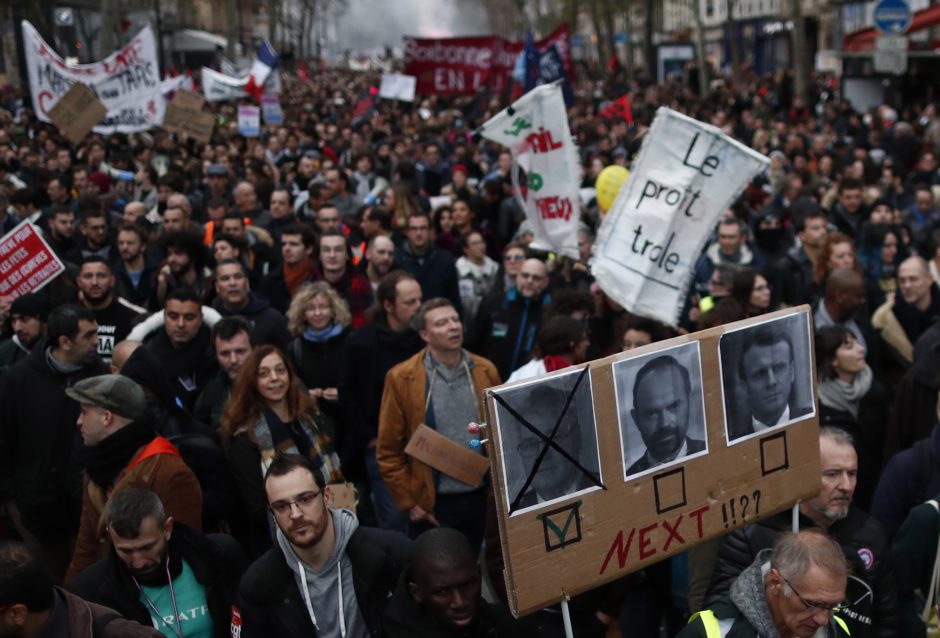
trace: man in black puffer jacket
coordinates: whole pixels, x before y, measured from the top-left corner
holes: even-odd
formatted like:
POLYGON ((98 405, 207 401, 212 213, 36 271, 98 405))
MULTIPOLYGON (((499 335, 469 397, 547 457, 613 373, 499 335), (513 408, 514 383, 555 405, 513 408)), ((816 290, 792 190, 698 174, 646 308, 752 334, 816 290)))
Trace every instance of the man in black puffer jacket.
MULTIPOLYGON (((820 432, 820 445, 822 488, 818 497, 800 504, 800 528, 821 527, 841 546, 850 568, 846 594, 846 609, 842 615, 849 628, 853 638, 892 638, 898 636, 898 603, 890 556, 890 546, 879 523, 869 515, 851 505, 856 482, 857 458, 850 434, 836 428, 823 427, 820 432)), ((724 538, 708 597, 710 602, 727 594, 732 582, 754 559, 761 550, 772 547, 779 536, 791 529, 791 514, 787 511, 734 531, 724 538)))

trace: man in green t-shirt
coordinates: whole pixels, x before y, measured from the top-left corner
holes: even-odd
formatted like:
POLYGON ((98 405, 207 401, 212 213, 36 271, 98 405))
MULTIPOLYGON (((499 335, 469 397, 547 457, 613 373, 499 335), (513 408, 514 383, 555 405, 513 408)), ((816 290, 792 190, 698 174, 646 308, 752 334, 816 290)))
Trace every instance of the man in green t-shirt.
POLYGON ((135 489, 118 491, 111 499, 104 513, 105 524, 113 545, 108 557, 84 570, 70 584, 70 589, 88 600, 114 608, 127 618, 152 626, 169 638, 209 638, 227 636, 231 605, 247 560, 235 540, 223 535, 206 535, 178 523, 166 515, 161 501, 153 492, 135 489))

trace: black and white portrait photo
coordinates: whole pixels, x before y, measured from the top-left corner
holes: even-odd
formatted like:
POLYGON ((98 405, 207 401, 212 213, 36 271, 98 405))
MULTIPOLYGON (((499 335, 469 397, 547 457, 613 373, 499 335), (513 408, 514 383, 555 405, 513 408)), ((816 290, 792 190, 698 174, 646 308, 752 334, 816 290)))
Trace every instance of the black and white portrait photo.
POLYGON ((592 489, 600 489, 600 465, 590 372, 586 372, 572 394, 582 370, 578 370, 494 392, 499 439, 504 467, 506 498, 513 515, 592 489), (572 400, 565 411, 565 405, 570 395, 572 400), (546 443, 553 433, 552 444, 546 443))
POLYGON ((707 453, 704 400, 699 345, 697 340, 643 356, 621 360, 613 364, 624 473, 624 479, 632 479, 645 473, 707 453))
POLYGON ((809 314, 801 313, 727 332, 720 337, 719 348, 726 435, 729 444, 743 440, 767 430, 815 416, 812 363, 810 351, 809 314))

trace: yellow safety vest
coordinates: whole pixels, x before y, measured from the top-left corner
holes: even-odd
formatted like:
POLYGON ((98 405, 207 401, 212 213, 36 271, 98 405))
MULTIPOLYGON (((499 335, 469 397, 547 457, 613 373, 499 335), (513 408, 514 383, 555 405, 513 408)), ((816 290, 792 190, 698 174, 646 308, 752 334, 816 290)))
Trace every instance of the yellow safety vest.
MULTIPOLYGON (((700 618, 706 633, 706 638, 724 638, 720 629, 718 620, 712 610, 703 610, 692 615, 688 623, 693 622, 696 618, 700 618)), ((848 626, 839 616, 832 614, 832 617, 840 628, 844 631, 847 636, 851 636, 848 626)))

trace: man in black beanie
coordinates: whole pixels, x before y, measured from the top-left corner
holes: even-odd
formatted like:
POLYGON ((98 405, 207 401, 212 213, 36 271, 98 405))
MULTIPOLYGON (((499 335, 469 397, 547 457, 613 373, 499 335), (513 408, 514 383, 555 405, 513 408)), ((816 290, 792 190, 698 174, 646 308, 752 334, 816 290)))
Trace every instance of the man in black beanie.
POLYGON ((0 343, 0 375, 5 370, 28 355, 46 335, 46 323, 48 319, 50 309, 48 301, 37 294, 29 293, 16 298, 11 304, 9 317, 12 336, 0 343))

